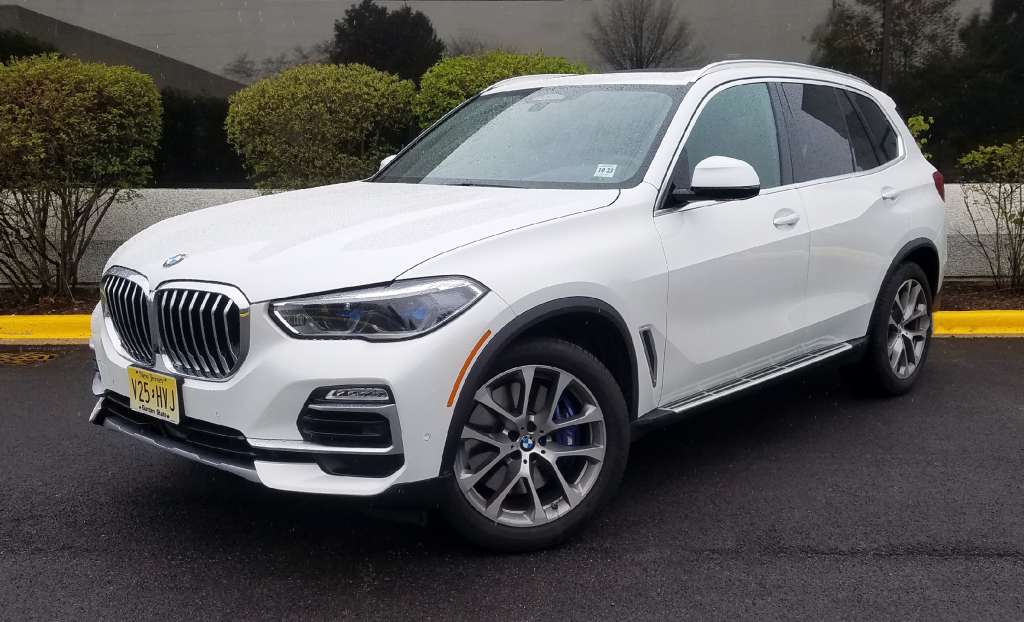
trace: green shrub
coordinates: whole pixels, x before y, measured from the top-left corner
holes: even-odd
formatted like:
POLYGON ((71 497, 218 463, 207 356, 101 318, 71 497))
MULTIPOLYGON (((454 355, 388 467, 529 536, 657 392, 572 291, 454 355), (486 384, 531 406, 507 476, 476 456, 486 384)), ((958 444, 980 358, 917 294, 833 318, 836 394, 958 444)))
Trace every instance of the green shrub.
POLYGON ((991 275, 997 287, 1024 288, 1024 137, 1013 143, 996 146, 981 147, 961 158, 959 167, 971 181, 962 185, 966 205, 972 225, 972 231, 960 233, 985 259, 989 266, 991 275))
POLYGON ((563 57, 550 57, 541 53, 525 54, 497 51, 489 51, 479 55, 454 57, 443 59, 428 70, 421 80, 419 93, 414 108, 422 129, 426 129, 448 112, 467 99, 479 93, 489 86, 505 79, 517 76, 540 74, 576 74, 589 73, 588 68, 581 62, 572 64, 563 57))
POLYGON ((930 135, 924 134, 929 131, 934 123, 934 118, 921 115, 916 115, 907 119, 908 128, 915 139, 917 145, 926 159, 932 159, 932 154, 925 151, 930 135))
POLYGON ((309 187, 365 178, 375 171, 381 158, 394 152, 400 145, 412 121, 410 106, 415 94, 413 83, 359 64, 346 65, 308 65, 284 71, 274 77, 259 81, 232 96, 226 123, 228 140, 257 179, 257 187, 264 191, 309 187))
POLYGON ((128 67, 113 67, 47 55, 31 57, 0 66, 0 272, 21 298, 34 299, 44 295, 69 294, 77 284, 79 264, 108 208, 116 201, 129 200, 132 189, 145 185, 151 173, 149 165, 159 138, 161 110, 159 95, 151 78, 128 67))

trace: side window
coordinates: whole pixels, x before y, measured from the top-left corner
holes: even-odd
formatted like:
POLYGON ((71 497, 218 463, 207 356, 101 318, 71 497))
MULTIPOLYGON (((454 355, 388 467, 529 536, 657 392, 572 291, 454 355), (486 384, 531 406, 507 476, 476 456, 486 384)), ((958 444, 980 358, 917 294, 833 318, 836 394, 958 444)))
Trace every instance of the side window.
POLYGON ((745 161, 753 167, 759 176, 762 190, 781 185, 781 176, 778 134, 767 84, 749 84, 729 88, 716 94, 701 111, 687 139, 671 179, 677 188, 689 188, 695 166, 705 159, 714 156, 725 156, 745 161))
POLYGON ((781 90, 788 106, 791 125, 789 133, 794 181, 801 182, 847 174, 854 172, 853 152, 843 112, 840 107, 838 95, 834 88, 818 85, 791 83, 781 83, 781 90))
POLYGON ((899 154, 899 144, 898 137, 885 115, 876 103, 866 96, 855 93, 851 93, 852 98, 864 119, 874 147, 879 157, 880 164, 884 164, 897 158, 899 154))
POLYGON ((879 166, 880 162, 869 133, 860 115, 849 98, 851 94, 841 89, 837 89, 841 108, 846 122, 854 157, 855 171, 867 171, 879 166))

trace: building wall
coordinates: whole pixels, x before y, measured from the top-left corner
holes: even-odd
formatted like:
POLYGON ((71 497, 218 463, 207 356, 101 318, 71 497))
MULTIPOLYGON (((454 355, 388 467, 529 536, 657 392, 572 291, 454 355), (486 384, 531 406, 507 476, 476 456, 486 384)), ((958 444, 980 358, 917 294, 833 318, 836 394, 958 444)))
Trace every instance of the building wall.
POLYGON ((0 28, 15 29, 52 44, 63 54, 91 62, 101 62, 108 65, 126 65, 151 76, 158 88, 172 87, 195 93, 203 93, 225 97, 239 90, 243 85, 217 74, 155 52, 85 28, 15 5, 0 5, 0 28))
MULTIPOLYGON (((242 52, 265 58, 298 45, 310 45, 333 37, 333 24, 356 0, 126 0, 9 0, 22 6, 218 73, 242 52)), ((469 1, 451 0, 410 0, 409 5, 428 14, 442 38, 469 35, 524 52, 540 50, 597 65, 584 38, 584 28, 592 12, 604 0, 469 1)), ((822 22, 835 0, 677 0, 704 42, 711 60, 752 57, 806 62, 812 48, 807 41, 816 25, 822 22)), ((989 6, 989 0, 959 0, 958 10, 965 14, 989 6)), ((400 0, 385 0, 380 3, 395 9, 406 3, 400 0)))

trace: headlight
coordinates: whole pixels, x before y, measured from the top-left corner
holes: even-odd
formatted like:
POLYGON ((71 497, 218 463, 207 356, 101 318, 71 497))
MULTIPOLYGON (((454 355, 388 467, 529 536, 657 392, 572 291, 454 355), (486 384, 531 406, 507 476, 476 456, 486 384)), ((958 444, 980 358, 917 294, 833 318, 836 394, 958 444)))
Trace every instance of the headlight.
POLYGON ((437 328, 466 310, 488 291, 483 285, 464 277, 443 277, 401 281, 388 285, 271 303, 271 312, 284 328, 296 336, 315 338, 357 338, 373 340, 397 340, 419 336, 437 328))

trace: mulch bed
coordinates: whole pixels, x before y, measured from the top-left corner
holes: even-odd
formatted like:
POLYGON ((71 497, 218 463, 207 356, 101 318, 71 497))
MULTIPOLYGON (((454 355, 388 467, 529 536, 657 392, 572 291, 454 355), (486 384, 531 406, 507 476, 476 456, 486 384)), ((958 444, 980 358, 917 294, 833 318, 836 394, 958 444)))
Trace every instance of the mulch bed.
POLYGON ((91 314, 100 298, 98 288, 81 288, 75 290, 73 299, 56 297, 44 298, 35 304, 26 304, 15 298, 9 293, 0 288, 0 315, 64 315, 91 314))
POLYGON ((1006 310, 1024 310, 1024 289, 997 289, 990 283, 974 281, 951 281, 947 280, 944 285, 940 306, 942 311, 1006 310))
MULTIPOLYGON (((997 310, 1024 310, 1024 289, 997 289, 991 284, 981 281, 958 281, 946 280, 940 305, 942 311, 997 310)), ((45 298, 37 304, 28 305, 20 303, 0 288, 0 314, 33 315, 90 314, 99 300, 99 290, 94 288, 81 288, 75 292, 74 300, 58 298, 45 298)))

